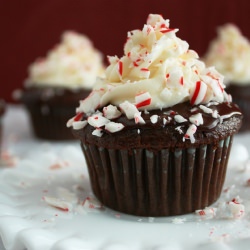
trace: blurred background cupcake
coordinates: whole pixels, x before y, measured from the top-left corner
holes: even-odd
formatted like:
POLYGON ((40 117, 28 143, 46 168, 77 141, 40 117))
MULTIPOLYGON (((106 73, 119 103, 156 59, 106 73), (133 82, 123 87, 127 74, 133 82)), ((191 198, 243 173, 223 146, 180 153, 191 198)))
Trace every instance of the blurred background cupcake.
POLYGON ((103 55, 95 49, 90 39, 84 35, 71 31, 65 31, 62 35, 60 43, 50 50, 45 58, 38 58, 35 62, 30 65, 28 78, 25 82, 22 90, 14 91, 15 98, 24 104, 29 111, 34 130, 35 135, 39 138, 51 140, 62 140, 73 139, 73 136, 65 126, 66 122, 75 112, 75 108, 81 98, 85 98, 90 92, 97 77, 102 77, 104 70, 103 55))
POLYGON ((250 43, 248 39, 242 35, 241 31, 236 25, 229 23, 219 27, 217 31, 217 37, 213 40, 212 40, 206 53, 204 57, 205 63, 209 66, 214 65, 219 72, 224 75, 227 92, 231 94, 233 98, 233 101, 239 105, 244 115, 243 122, 242 126, 240 131, 250 131, 250 43))
POLYGON ((0 163, 1 161, 1 157, 2 149, 1 151, 2 147, 1 147, 2 145, 2 137, 3 133, 2 120, 5 110, 6 107, 5 102, 3 99, 0 99, 0 163))

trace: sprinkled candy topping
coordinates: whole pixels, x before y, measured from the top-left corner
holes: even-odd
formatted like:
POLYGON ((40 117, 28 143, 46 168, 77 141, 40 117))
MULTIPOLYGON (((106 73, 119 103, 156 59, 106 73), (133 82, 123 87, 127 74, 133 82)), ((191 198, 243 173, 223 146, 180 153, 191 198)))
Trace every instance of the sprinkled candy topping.
POLYGON ((181 123, 182 123, 187 121, 188 120, 183 117, 184 116, 179 115, 175 115, 174 118, 176 122, 181 123))

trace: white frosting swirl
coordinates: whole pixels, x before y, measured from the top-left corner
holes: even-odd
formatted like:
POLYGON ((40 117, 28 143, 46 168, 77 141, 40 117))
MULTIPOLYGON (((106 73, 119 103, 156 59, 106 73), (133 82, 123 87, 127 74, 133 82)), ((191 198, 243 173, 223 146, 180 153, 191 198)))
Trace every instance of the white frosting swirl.
POLYGON ((62 34, 61 43, 57 45, 51 50, 47 54, 46 58, 38 58, 29 68, 29 76, 27 82, 27 86, 57 86, 69 88, 81 88, 92 89, 97 77, 99 76, 103 76, 104 72, 104 67, 102 54, 94 48, 92 42, 85 36, 73 31, 67 31, 62 34))
POLYGON ((176 104, 190 100, 191 104, 207 103, 211 101, 223 102, 227 96, 224 90, 223 80, 223 76, 216 71, 213 67, 206 68, 204 63, 198 59, 197 52, 190 50, 187 42, 182 40, 176 36, 177 29, 169 29, 169 20, 165 20, 159 15, 150 14, 147 21, 142 30, 135 30, 128 33, 128 38, 124 48, 124 54, 121 58, 115 57, 109 57, 110 64, 106 70, 106 77, 98 81, 94 88, 94 92, 85 100, 80 102, 80 107, 76 110, 79 112, 93 112, 93 108, 105 106, 109 103, 118 106, 126 101, 130 103, 135 104, 137 108, 146 110, 159 109, 170 107, 176 104), (91 103, 96 105, 91 107, 91 103))
POLYGON ((218 28, 218 34, 216 38, 210 43, 209 47, 204 59, 207 65, 214 65, 219 72, 225 76, 225 83, 233 82, 237 84, 250 84, 250 44, 248 39, 242 35, 238 27, 233 24, 228 23, 218 28))

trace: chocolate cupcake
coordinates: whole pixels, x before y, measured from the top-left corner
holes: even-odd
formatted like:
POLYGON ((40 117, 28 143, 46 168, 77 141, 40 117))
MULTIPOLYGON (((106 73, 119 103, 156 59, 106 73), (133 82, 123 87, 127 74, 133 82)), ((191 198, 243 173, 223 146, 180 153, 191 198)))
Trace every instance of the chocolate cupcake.
POLYGON ((166 216, 190 213, 198 209, 202 209, 216 201, 220 195, 225 177, 230 150, 234 134, 238 131, 241 125, 242 115, 237 105, 231 102, 231 98, 224 89, 223 78, 213 67, 206 68, 204 63, 198 59, 197 53, 189 48, 188 43, 175 36, 178 29, 169 29, 169 20, 165 20, 159 15, 150 14, 142 30, 131 31, 124 48, 124 57, 109 57, 110 63, 105 72, 105 78, 98 80, 91 94, 85 99, 80 102, 76 116, 68 121, 67 126, 72 128, 73 135, 80 140, 82 149, 87 163, 92 189, 97 198, 106 206, 112 209, 129 214, 141 216, 166 216))
POLYGON ((241 132, 246 131, 250 131, 250 44, 247 38, 243 36, 241 32, 237 26, 233 24, 226 24, 218 28, 218 34, 216 38, 210 43, 208 50, 204 58, 205 63, 208 65, 214 65, 219 72, 225 76, 225 83, 227 86, 227 92, 232 95, 234 102, 237 103, 242 111, 244 117, 242 126, 240 130, 241 132))
POLYGON ((39 138, 53 140, 62 140, 75 139, 66 127, 65 124, 70 117, 75 114, 75 108, 78 104, 79 100, 88 96, 92 89, 97 77, 103 76, 104 66, 100 52, 95 49, 89 39, 82 35, 72 31, 67 31, 63 33, 61 43, 48 52, 47 58, 38 59, 29 67, 29 76, 24 85, 24 89, 15 92, 15 98, 25 104, 30 114, 31 120, 35 134, 39 138))

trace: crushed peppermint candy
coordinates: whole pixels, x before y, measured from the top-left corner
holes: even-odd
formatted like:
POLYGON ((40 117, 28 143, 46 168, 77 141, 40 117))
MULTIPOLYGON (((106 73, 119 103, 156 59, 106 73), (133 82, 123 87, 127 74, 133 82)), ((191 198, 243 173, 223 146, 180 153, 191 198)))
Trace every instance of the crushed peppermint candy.
POLYGON ((151 123, 153 123, 153 124, 157 123, 158 119, 159 116, 157 115, 152 115, 150 118, 151 123))
POLYGON ((104 90, 102 88, 98 90, 93 90, 88 97, 83 100, 80 101, 80 105, 76 110, 77 113, 81 113, 90 114, 94 112, 100 105, 100 101, 102 94, 103 96, 104 90))
POLYGON ((207 207, 205 208, 200 210, 196 210, 195 213, 200 216, 207 219, 208 218, 214 218, 216 215, 217 208, 213 207, 207 207))
POLYGON ((198 107, 194 107, 190 110, 191 112, 192 113, 193 113, 197 111, 198 111, 198 107))
POLYGON ((99 128, 96 128, 92 133, 92 135, 94 135, 98 137, 101 137, 103 133, 103 130, 99 128))
POLYGON ((134 104, 131 103, 127 101, 124 102, 119 105, 122 111, 124 112, 128 119, 130 119, 134 118, 135 114, 138 114, 139 112, 139 111, 134 104))
POLYGON ((108 106, 103 108, 103 113, 104 117, 110 120, 115 119, 121 116, 121 112, 117 109, 117 107, 112 105, 108 105, 108 106))
POLYGON ((199 108, 204 111, 204 112, 208 114, 212 114, 213 112, 213 110, 212 109, 207 107, 203 105, 199 105, 199 108))
POLYGON ((68 212, 72 210, 72 204, 70 202, 64 201, 64 200, 53 197, 47 196, 43 196, 42 199, 43 200, 49 205, 56 208, 66 212, 68 212))
POLYGON ((217 118, 219 118, 220 117, 217 110, 213 110, 212 115, 212 117, 217 118))
POLYGON ((175 114, 174 119, 177 123, 182 123, 187 121, 188 120, 184 118, 184 117, 180 115, 176 115, 175 114))
POLYGON ((105 125, 105 130, 107 130, 107 131, 112 133, 117 132, 123 129, 124 127, 124 125, 120 123, 112 122, 110 122, 105 125))
POLYGON ((78 130, 83 128, 89 123, 85 120, 83 121, 77 121, 72 123, 73 129, 78 130))
POLYGON ((194 143, 195 142, 194 133, 195 133, 197 129, 196 125, 192 124, 193 125, 190 125, 185 134, 183 138, 183 141, 185 141, 185 139, 190 139, 191 143, 194 143))
POLYGON ((219 219, 234 219, 238 220, 243 218, 245 214, 245 207, 242 203, 242 200, 238 197, 240 196, 236 196, 236 197, 227 202, 226 201, 222 201, 218 203, 217 207, 207 207, 204 209, 196 210, 195 213, 197 215, 201 217, 199 218, 206 219, 214 219, 212 218, 219 219))
POLYGON ((93 116, 89 116, 87 120, 90 125, 96 128, 99 128, 107 124, 108 122, 109 124, 109 119, 108 119, 104 117, 103 117, 102 113, 99 113, 95 114, 91 115, 93 116))
POLYGON ((143 118, 141 116, 141 112, 138 112, 134 114, 134 119, 136 124, 139 124, 137 123, 141 124, 145 124, 145 122, 143 118))
POLYGON ((183 134, 182 126, 179 126, 174 129, 180 133, 178 134, 183 134))
POLYGON ((196 84, 196 86, 192 97, 190 101, 191 103, 191 105, 197 104, 201 103, 204 98, 206 94, 207 89, 207 85, 202 81, 197 81, 196 84))
POLYGON ((163 122, 164 127, 167 123, 168 122, 166 118, 164 116, 163 121, 163 122))
POLYGON ((218 214, 221 218, 234 219, 241 219, 245 214, 245 207, 242 203, 242 201, 239 196, 236 197, 227 202, 221 202, 218 207, 218 214))
POLYGON ((148 92, 143 92, 145 93, 141 93, 135 96, 135 102, 136 102, 135 106, 138 108, 144 107, 150 105, 152 99, 150 93, 148 92))
POLYGON ((189 117, 189 121, 197 126, 204 124, 203 123, 203 119, 201 113, 196 113, 198 114, 195 114, 189 117))
POLYGON ((81 203, 83 204, 81 204, 83 208, 85 208, 89 210, 90 208, 90 210, 95 209, 102 209, 104 208, 102 203, 95 198, 93 197, 88 197, 81 203))

